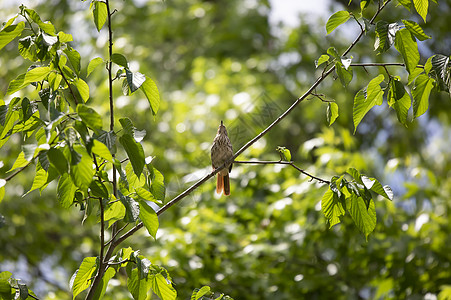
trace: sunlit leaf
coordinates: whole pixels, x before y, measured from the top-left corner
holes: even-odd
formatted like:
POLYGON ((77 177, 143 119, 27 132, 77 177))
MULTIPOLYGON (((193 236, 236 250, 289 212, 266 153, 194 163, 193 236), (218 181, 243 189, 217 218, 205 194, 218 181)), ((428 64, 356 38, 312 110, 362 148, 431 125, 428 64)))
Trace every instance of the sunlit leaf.
POLYGON ((325 193, 322 198, 321 203, 321 207, 322 211, 327 219, 329 223, 329 228, 341 222, 341 218, 345 213, 345 211, 338 195, 329 188, 325 193))
POLYGON ((160 98, 158 89, 154 81, 150 78, 146 76, 145 82, 141 85, 141 89, 144 93, 149 102, 151 109, 153 115, 155 116, 157 113, 159 109, 160 103, 160 98))
POLYGON ((431 37, 425 34, 423 30, 416 22, 408 20, 402 20, 402 21, 406 27, 418 40, 423 41, 427 39, 431 39, 431 37))
POLYGON ((334 13, 329 19, 326 24, 326 28, 327 34, 329 34, 340 25, 348 21, 351 16, 349 12, 347 11, 339 11, 335 13, 334 13))
POLYGON ((23 21, 15 25, 9 25, 4 27, 0 32, 0 50, 12 41, 18 36, 20 35, 25 27, 25 23, 23 21))
POLYGON ((102 1, 94 1, 93 4, 93 12, 94 22, 96 27, 99 32, 104 25, 107 19, 108 15, 106 3, 102 1))
POLYGON ((143 200, 139 201, 139 205, 140 203, 139 217, 143 223, 147 230, 150 235, 155 239, 156 239, 156 235, 159 225, 158 217, 157 216, 154 210, 143 200))
POLYGON ((370 199, 368 209, 362 197, 358 197, 356 194, 352 194, 351 197, 346 198, 346 207, 358 229, 364 234, 367 239, 368 236, 374 229, 376 225, 376 214, 374 201, 370 199))
POLYGON ((431 78, 424 74, 420 74, 417 78, 414 83, 412 90, 412 94, 414 101, 413 105, 414 113, 415 118, 420 116, 426 112, 428 108, 429 104, 429 99, 430 93, 434 85, 434 79, 431 78))
POLYGON ((91 282, 93 276, 95 271, 96 271, 98 262, 96 257, 86 257, 81 264, 80 267, 73 276, 73 280, 71 280, 71 288, 73 292, 73 300, 79 294, 83 291, 90 286, 91 282))
POLYGON ((406 69, 410 74, 415 69, 419 61, 420 57, 418 50, 418 46, 415 40, 409 30, 405 29, 402 29, 396 32, 395 41, 395 47, 402 56, 406 65, 406 69))
POLYGON ((328 61, 329 59, 329 55, 324 54, 320 56, 318 60, 315 61, 315 67, 317 68, 322 64, 328 61))
POLYGON ((411 99, 409 95, 406 91, 403 84, 396 78, 392 78, 390 84, 390 88, 388 94, 387 101, 388 99, 388 105, 392 107, 396 111, 399 122, 400 122, 407 127, 407 121, 408 111, 411 106, 411 99))
POLYGON ((333 124, 338 117, 339 116, 338 107, 337 103, 333 102, 329 102, 327 108, 326 114, 327 118, 327 121, 329 126, 333 124))
POLYGON ((92 73, 94 69, 103 63, 104 63, 103 59, 101 57, 97 57, 93 59, 89 62, 87 69, 87 76, 88 76, 92 73))
POLYGON ((77 78, 74 82, 77 89, 83 101, 86 102, 89 98, 89 87, 87 83, 82 79, 81 78, 77 78))
POLYGON ((128 156, 133 167, 134 172, 138 176, 140 176, 143 170, 145 163, 145 158, 143 149, 141 144, 136 142, 131 135, 127 134, 123 134, 119 139, 119 141, 124 148, 128 156))
POLYGON ((72 205, 75 195, 76 187, 68 173, 64 173, 60 178, 58 184, 57 191, 57 195, 59 202, 63 208, 68 208, 72 205))
POLYGON ((354 134, 356 131, 357 127, 363 118, 370 109, 376 105, 381 105, 383 100, 383 91, 380 85, 384 79, 384 75, 380 74, 376 78, 372 79, 368 85, 365 90, 360 90, 356 95, 354 99, 353 115, 354 127, 355 127, 354 134))
POLYGON ((83 104, 78 104, 76 109, 79 116, 86 125, 90 128, 94 130, 98 130, 102 128, 102 117, 95 110, 90 107, 83 104))
POLYGON ((413 0, 414 6, 419 15, 423 18, 424 22, 426 22, 426 19, 428 10, 429 0, 413 0))

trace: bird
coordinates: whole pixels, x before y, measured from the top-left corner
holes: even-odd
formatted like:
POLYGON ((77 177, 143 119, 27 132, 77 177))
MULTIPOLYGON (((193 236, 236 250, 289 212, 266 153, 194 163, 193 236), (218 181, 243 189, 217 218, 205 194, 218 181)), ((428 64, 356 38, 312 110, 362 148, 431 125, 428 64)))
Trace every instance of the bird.
MULTIPOLYGON (((214 170, 224 165, 233 155, 233 149, 232 144, 228 136, 227 130, 222 121, 219 127, 211 148, 211 159, 213 170, 214 170)), ((225 196, 230 195, 230 188, 229 173, 232 168, 232 161, 228 165, 217 173, 217 177, 216 192, 218 194, 224 193, 225 196)))

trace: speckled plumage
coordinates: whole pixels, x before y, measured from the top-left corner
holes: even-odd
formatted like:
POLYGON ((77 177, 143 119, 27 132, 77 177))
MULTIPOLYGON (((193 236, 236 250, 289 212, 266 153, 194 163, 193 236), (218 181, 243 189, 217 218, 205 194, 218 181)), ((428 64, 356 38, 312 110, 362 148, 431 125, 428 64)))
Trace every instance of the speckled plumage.
MULTIPOLYGON (((226 128, 221 120, 221 124, 218 129, 217 134, 213 142, 211 149, 211 157, 212 165, 213 169, 220 167, 229 159, 233 156, 233 150, 232 145, 228 136, 226 128)), ((223 169, 217 173, 217 181, 216 192, 220 195, 223 191, 225 195, 230 195, 230 188, 229 173, 232 168, 232 163, 231 163, 223 169)))

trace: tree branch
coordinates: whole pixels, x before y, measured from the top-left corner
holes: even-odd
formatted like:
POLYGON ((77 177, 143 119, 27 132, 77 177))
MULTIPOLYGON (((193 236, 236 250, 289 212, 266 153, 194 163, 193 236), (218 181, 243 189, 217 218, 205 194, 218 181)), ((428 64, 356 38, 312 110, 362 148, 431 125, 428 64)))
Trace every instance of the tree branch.
MULTIPOLYGON (((103 255, 105 244, 104 240, 103 207, 101 202, 101 240, 100 259, 98 271, 95 277, 91 287, 86 297, 87 300, 93 299, 95 292, 99 285, 104 274, 108 267, 109 266, 103 263, 111 258, 114 242, 116 235, 117 225, 113 223, 112 232, 112 241, 104 257, 103 255)), ((114 131, 114 110, 113 87, 112 69, 113 37, 111 17, 115 10, 111 13, 110 9, 109 0, 105 0, 107 11, 109 44, 108 42, 108 51, 109 59, 107 65, 109 89, 110 118, 110 131, 114 131)), ((112 164, 112 173, 113 178, 112 183, 114 196, 117 198, 117 181, 116 168, 114 164, 112 164)), ((112 154, 114 160, 116 154, 112 154)))
POLYGON ((321 183, 328 184, 329 186, 330 182, 330 181, 320 178, 310 174, 302 169, 296 166, 293 161, 280 161, 282 160, 276 161, 264 161, 253 160, 249 161, 234 161, 234 164, 238 163, 239 164, 261 164, 265 165, 272 164, 276 164, 289 165, 291 166, 301 173, 311 178, 311 180, 316 180, 321 183))

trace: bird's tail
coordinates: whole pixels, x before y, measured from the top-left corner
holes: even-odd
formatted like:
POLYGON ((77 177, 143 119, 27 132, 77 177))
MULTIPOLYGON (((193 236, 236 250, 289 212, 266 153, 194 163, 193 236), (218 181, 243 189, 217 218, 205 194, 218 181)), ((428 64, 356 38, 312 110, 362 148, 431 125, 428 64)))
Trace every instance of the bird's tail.
POLYGON ((220 194, 223 192, 226 196, 230 195, 230 186, 229 175, 224 175, 224 176, 218 173, 217 176, 216 194, 220 194))

